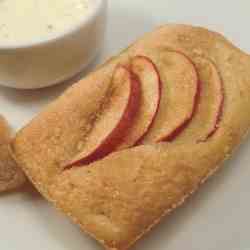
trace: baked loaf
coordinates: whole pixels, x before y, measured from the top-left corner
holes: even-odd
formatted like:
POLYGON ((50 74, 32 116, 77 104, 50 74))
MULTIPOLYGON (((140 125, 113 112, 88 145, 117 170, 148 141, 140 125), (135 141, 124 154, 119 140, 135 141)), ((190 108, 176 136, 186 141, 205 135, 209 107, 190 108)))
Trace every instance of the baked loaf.
MULTIPOLYGON (((13 153, 21 167, 40 192, 58 208, 73 219, 84 230, 109 249, 127 249, 174 209, 182 204, 210 176, 216 171, 246 135, 250 126, 250 117, 248 113, 250 106, 250 57, 235 47, 221 35, 203 28, 184 25, 166 25, 143 37, 118 56, 111 59, 88 76, 70 88, 58 99, 50 105, 27 126, 18 133, 12 144, 13 153), (163 112, 174 133, 169 133, 170 127, 163 131, 168 131, 165 138, 160 139, 151 132, 155 126, 161 125, 157 115, 147 135, 143 135, 136 147, 124 148, 88 165, 71 162, 70 168, 64 168, 82 150, 98 119, 92 118, 97 114, 102 117, 102 113, 98 112, 117 65, 126 65, 138 55, 147 57, 158 67, 163 86, 168 78, 174 81, 194 81, 191 88, 197 87, 195 92, 186 92, 191 101, 185 101, 185 96, 177 98, 178 103, 183 101, 183 105, 177 109, 171 102, 174 98, 169 97, 169 104, 175 111, 175 116, 164 102, 166 113, 159 107, 159 114, 163 112), (199 74, 201 86, 195 85, 194 76, 175 66, 179 65, 184 68, 184 60, 169 56, 170 52, 184 54, 193 64, 199 74), (181 122, 176 120, 185 113, 190 114, 181 122), (194 101, 199 90, 200 101, 194 101), (178 77, 172 77, 178 71, 178 77), (171 68, 173 62, 175 67, 171 68)), ((190 85, 186 90, 182 89, 174 92, 178 95, 184 91, 189 91, 190 85)), ((166 91, 162 85, 162 92, 166 91)))
POLYGON ((24 183, 25 179, 24 175, 20 168, 18 168, 15 162, 11 156, 11 152, 9 148, 9 147, 11 140, 11 132, 9 126, 3 116, 0 115, 0 192, 8 191, 16 188, 21 186, 24 183))

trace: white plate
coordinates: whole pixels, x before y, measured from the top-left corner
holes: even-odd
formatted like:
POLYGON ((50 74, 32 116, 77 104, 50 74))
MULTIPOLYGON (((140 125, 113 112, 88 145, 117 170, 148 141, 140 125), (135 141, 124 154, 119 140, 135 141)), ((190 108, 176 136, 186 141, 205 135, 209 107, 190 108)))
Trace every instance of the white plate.
MULTIPOLYGON (((226 163, 224 169, 213 178, 181 208, 175 212, 155 229, 136 246, 136 250, 178 250, 182 249, 197 250, 250 250, 249 224, 250 201, 249 197, 250 161, 250 140, 242 146, 233 159, 226 163)), ((205 26, 223 33, 236 44, 250 53, 250 40, 249 29, 250 17, 249 13, 250 5, 249 1, 243 0, 234 1, 220 0, 199 1, 195 0, 156 0, 152 1, 140 0, 110 0, 109 21, 107 38, 102 55, 96 62, 99 63, 112 54, 117 52, 146 31, 152 30, 155 26, 169 22, 188 23, 205 26)), ((28 192, 24 193, 13 194, 0 197, 0 250, 96 250, 101 248, 97 243, 84 234, 66 218, 58 212, 35 192, 28 192)), ((15 129, 20 128, 32 118, 47 102, 60 94, 69 84, 64 84, 47 90, 27 91, 17 91, 4 88, 0 88, 0 112, 8 118, 15 129)))

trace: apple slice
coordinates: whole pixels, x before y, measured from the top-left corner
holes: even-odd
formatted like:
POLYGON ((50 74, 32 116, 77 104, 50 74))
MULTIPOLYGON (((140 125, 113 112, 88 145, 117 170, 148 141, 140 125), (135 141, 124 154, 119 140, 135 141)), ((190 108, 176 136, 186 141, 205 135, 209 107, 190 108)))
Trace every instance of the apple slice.
POLYGON ((162 80, 162 94, 160 106, 154 122, 151 128, 141 143, 143 144, 164 141, 170 141, 176 138, 189 123, 193 116, 196 108, 199 95, 199 81, 197 72, 195 67, 191 60, 188 57, 181 53, 176 51, 169 51, 165 50, 160 55, 156 64, 162 80))
POLYGON ((204 58, 200 57, 195 57, 194 61, 198 70, 199 75, 201 82, 200 100, 198 105, 197 110, 192 121, 184 132, 176 139, 181 142, 188 141, 205 141, 213 135, 219 127, 219 123, 221 119, 223 111, 224 101, 224 91, 223 82, 215 64, 209 59, 204 58))
POLYGON ((117 148, 118 150, 130 147, 135 145, 140 140, 142 139, 149 130, 153 122, 158 110, 161 97, 161 83, 160 76, 157 69, 155 65, 150 58, 143 56, 136 56, 131 60, 131 64, 130 66, 133 73, 137 75, 140 80, 141 86, 141 96, 139 109, 131 127, 130 127, 127 135, 124 139, 122 144, 117 148))
POLYGON ((102 158, 113 151, 122 141, 131 125, 139 107, 140 97, 140 83, 138 79, 130 70, 123 66, 118 66, 115 70, 111 81, 111 85, 109 93, 100 111, 89 135, 84 139, 85 143, 80 153, 68 164, 66 164, 66 168, 72 167, 72 166, 88 164, 94 161, 102 158))

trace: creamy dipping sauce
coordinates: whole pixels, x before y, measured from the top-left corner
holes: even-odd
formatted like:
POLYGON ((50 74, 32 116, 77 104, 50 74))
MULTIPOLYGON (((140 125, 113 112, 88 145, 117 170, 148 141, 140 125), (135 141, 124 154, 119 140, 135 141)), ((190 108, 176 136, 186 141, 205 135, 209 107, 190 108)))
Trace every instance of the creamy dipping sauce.
POLYGON ((54 37, 63 32, 69 30, 80 22, 89 11, 91 6, 90 0, 0 0, 0 45, 27 43, 36 41, 40 41, 54 37))

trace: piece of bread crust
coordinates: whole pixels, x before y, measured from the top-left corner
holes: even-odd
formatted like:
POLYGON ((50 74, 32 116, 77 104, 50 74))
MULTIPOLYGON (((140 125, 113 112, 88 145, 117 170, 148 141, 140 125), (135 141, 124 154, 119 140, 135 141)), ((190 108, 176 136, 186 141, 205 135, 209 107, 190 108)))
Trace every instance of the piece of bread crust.
POLYGON ((9 146, 9 145, 11 141, 11 133, 10 128, 3 116, 0 115, 0 193, 3 192, 11 190, 19 187, 25 182, 25 178, 23 173, 20 168, 18 168, 16 163, 12 157, 11 156, 11 152, 9 146))
POLYGON ((93 73, 73 86, 27 126, 18 133, 12 144, 12 148, 14 156, 29 178, 43 195, 80 225, 82 229, 94 237, 108 249, 116 249, 123 250, 128 248, 175 208, 182 204, 201 184, 221 166, 223 162, 240 143, 250 129, 250 117, 247 111, 250 107, 250 56, 242 52, 220 35, 203 28, 184 25, 167 25, 159 28, 136 42, 118 56, 111 59, 93 73), (223 80, 225 95, 223 114, 219 129, 208 141, 197 143, 188 141, 179 143, 178 142, 146 145, 133 148, 114 153, 104 159, 87 166, 74 168, 64 171, 61 164, 76 154, 88 128, 90 115, 98 111, 98 107, 103 100, 114 68, 117 63, 125 62, 131 57, 138 54, 146 55, 156 60, 162 50, 176 50, 186 54, 194 61, 196 56, 208 57, 217 67, 223 80))

